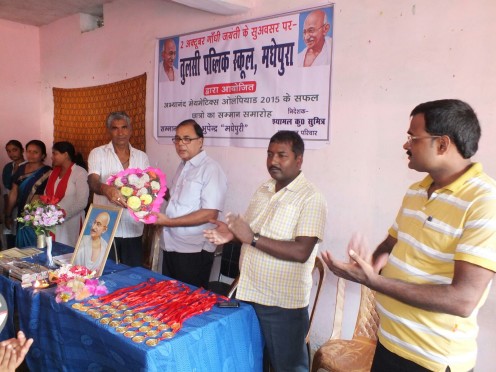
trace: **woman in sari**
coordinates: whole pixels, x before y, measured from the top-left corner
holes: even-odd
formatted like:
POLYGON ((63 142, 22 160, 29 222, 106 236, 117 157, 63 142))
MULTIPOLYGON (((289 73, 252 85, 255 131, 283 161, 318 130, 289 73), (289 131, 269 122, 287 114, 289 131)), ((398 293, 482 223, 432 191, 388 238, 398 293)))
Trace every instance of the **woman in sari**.
POLYGON ((55 142, 52 148, 52 161, 53 169, 48 179, 45 191, 45 195, 59 199, 58 203, 65 212, 65 220, 63 224, 56 226, 55 237, 55 241, 74 247, 78 239, 80 231, 85 219, 85 209, 88 203, 89 191, 89 187, 87 182, 88 174, 86 170, 86 166, 80 153, 76 154, 74 146, 69 142, 55 142))
MULTIPOLYGON (((9 193, 8 202, 5 219, 7 227, 11 227, 14 219, 12 212, 16 206, 18 210, 17 217, 19 217, 23 211, 25 205, 30 203, 35 195, 42 195, 44 191, 51 168, 43 163, 46 156, 46 146, 41 140, 32 140, 26 144, 26 163, 20 165, 18 170, 13 177, 12 188, 9 193)), ((36 246, 36 236, 33 229, 18 222, 16 232, 16 246, 20 248, 30 246, 36 246)))

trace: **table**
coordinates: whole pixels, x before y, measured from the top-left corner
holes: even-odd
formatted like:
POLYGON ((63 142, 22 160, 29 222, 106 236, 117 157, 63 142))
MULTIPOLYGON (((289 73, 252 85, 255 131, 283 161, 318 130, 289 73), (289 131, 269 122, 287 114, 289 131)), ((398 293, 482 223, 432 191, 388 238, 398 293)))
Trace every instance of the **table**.
MULTIPOLYGON (((17 291, 16 296, 17 303, 22 304, 19 313, 20 327, 35 341, 26 359, 28 366, 31 371, 181 371, 261 371, 263 344, 260 327, 254 310, 250 305, 242 303, 239 308, 219 308, 215 306, 212 310, 188 319, 173 339, 161 341, 155 348, 142 343, 135 343, 110 327, 71 307, 74 302, 56 304, 53 287, 36 293, 32 289, 17 291)), ((140 283, 150 278, 161 280, 168 278, 140 267, 136 267, 101 276, 111 293, 117 289, 140 283)))
MULTIPOLYGON (((23 304, 19 304, 16 300, 16 294, 23 290, 20 283, 11 280, 1 275, 0 276, 0 291, 5 299, 9 310, 8 317, 6 324, 0 335, 0 341, 14 337, 16 333, 14 318, 14 313, 19 311, 19 307, 24 306, 23 304)), ((108 259, 105 266, 103 274, 104 275, 129 268, 129 266, 121 264, 116 264, 113 260, 108 259)), ((54 242, 52 247, 54 256, 73 252, 74 248, 60 243, 54 242)), ((46 249, 42 253, 25 260, 27 261, 43 263, 47 261, 46 249)))

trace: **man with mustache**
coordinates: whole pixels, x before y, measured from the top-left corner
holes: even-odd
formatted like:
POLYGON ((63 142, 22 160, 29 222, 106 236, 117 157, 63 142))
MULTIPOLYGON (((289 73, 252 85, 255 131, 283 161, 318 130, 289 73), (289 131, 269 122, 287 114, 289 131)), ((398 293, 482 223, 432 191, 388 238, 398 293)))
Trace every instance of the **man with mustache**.
POLYGON ((331 62, 331 56, 332 40, 330 37, 326 36, 330 28, 327 18, 326 12, 322 10, 316 10, 309 13, 304 22, 303 37, 306 47, 303 51, 298 54, 298 65, 304 67, 323 65, 329 65, 331 62))
MULTIPOLYGON (((234 238, 243 243, 240 261, 240 275, 236 298, 249 302, 253 305, 260 323, 266 344, 265 354, 276 371, 309 371, 309 361, 305 340, 309 325, 308 307, 312 282, 311 274, 318 249, 318 243, 323 240, 327 211, 326 202, 322 194, 306 179, 301 171, 304 149, 304 143, 298 133, 290 131, 279 131, 270 139, 266 163, 271 179, 260 186, 252 198, 247 211, 244 217, 232 214, 227 215, 227 224, 215 220, 218 227, 214 230, 205 230, 204 236, 216 245, 227 242, 234 238)), ((268 371, 268 363, 264 363, 264 370, 268 371)))
POLYGON ((410 169, 429 173, 424 179, 411 185, 387 237, 371 256, 363 241, 352 240, 348 248, 349 262, 338 261, 328 252, 323 252, 323 257, 331 271, 338 276, 363 284, 376 291, 377 308, 380 318, 377 345, 371 371, 400 371, 409 372, 432 371, 471 372, 476 363, 477 347, 476 339, 478 331, 477 313, 486 300, 496 267, 496 182, 484 172, 480 163, 472 162, 471 157, 477 152, 481 131, 476 114, 468 104, 458 100, 449 99, 422 103, 413 109, 407 139, 403 147, 408 155, 410 169))
POLYGON ((73 263, 75 265, 81 265, 85 266, 89 269, 98 271, 101 267, 107 248, 107 242, 101 237, 108 229, 108 225, 110 221, 110 216, 108 212, 100 212, 95 218, 92 224, 91 223, 90 235, 83 235, 73 263))
POLYGON ((175 81, 179 77, 178 70, 174 66, 174 62, 176 58, 177 52, 177 48, 174 39, 171 38, 164 41, 162 50, 161 54, 162 60, 162 65, 159 69, 159 82, 168 82, 175 81))

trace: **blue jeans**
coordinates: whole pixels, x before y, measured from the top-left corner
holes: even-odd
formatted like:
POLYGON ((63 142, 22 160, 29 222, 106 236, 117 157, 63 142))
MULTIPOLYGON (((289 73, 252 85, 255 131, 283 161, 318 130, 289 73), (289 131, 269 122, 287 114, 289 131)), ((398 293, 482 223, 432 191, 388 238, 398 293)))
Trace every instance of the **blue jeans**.
POLYGON ((255 310, 261 327, 265 342, 264 357, 264 371, 268 371, 267 356, 276 372, 309 372, 309 358, 305 340, 309 326, 308 306, 303 308, 295 309, 287 309, 274 306, 266 306, 254 303, 251 303, 255 310))

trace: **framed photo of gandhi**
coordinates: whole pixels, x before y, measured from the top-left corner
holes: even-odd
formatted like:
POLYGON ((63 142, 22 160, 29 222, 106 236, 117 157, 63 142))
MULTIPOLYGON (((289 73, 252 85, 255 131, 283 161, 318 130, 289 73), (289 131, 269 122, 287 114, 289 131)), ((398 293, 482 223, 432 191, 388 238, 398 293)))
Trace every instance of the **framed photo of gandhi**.
POLYGON ((101 276, 103 272, 108 255, 112 246, 115 233, 119 224, 123 209, 117 207, 97 205, 91 204, 86 217, 71 260, 71 265, 82 265, 93 271, 96 271, 96 276, 101 276))

